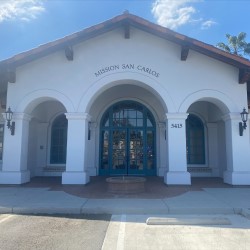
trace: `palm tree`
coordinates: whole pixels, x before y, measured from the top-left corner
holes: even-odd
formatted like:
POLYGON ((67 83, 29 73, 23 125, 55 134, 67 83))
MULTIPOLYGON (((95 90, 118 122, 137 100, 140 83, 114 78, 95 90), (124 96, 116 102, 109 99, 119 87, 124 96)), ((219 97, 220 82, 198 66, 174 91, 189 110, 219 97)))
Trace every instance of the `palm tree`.
POLYGON ((239 36, 233 36, 229 34, 226 34, 226 37, 228 41, 228 44, 221 42, 217 44, 217 47, 225 51, 235 55, 242 56, 250 56, 250 43, 248 43, 245 41, 246 37, 246 33, 242 32, 241 32, 237 35, 239 36))

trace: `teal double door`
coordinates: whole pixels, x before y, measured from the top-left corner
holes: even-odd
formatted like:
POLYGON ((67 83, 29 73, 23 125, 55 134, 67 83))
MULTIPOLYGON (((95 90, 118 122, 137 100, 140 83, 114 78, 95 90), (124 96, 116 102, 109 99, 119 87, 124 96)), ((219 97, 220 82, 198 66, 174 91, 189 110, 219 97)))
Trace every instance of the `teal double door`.
POLYGON ((153 117, 145 107, 135 102, 122 102, 109 109, 103 119, 102 123, 100 143, 100 175, 156 175, 155 144, 155 129, 153 117))

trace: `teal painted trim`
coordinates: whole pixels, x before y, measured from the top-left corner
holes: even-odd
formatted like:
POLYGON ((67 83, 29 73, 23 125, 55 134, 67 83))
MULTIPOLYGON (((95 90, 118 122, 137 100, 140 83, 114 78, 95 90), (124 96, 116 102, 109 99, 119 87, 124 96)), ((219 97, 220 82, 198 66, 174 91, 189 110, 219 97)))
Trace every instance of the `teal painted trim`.
MULTIPOLYGON (((99 165, 99 175, 156 175, 156 124, 153 116, 151 112, 143 105, 137 102, 133 101, 121 101, 111 106, 107 110, 103 115, 100 125, 100 146, 99 165), (129 167, 130 159, 130 144, 132 141, 130 137, 130 131, 134 131, 142 131, 143 135, 143 170, 133 169, 131 164, 129 167), (114 131, 120 131, 124 129, 125 135, 125 140, 124 140, 126 144, 124 161, 125 169, 118 169, 114 170, 112 167, 113 163, 113 153, 115 149, 113 147, 114 131), (147 166, 148 157, 147 154, 147 131, 152 131, 153 137, 153 161, 154 169, 148 169, 147 166), (104 169, 103 157, 104 155, 104 144, 103 131, 109 131, 108 159, 108 169, 104 169), (151 126, 148 127, 147 120, 149 120, 151 126), (109 120, 107 123, 107 119, 109 120)), ((139 161, 138 155, 135 159, 135 161, 139 161)))

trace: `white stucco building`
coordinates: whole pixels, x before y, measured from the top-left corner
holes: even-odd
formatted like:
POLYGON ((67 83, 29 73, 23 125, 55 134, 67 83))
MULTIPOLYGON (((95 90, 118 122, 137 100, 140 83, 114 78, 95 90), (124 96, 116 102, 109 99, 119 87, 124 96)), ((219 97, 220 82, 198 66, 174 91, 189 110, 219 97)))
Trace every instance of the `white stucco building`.
POLYGON ((28 182, 35 176, 62 176, 62 184, 87 184, 90 176, 103 175, 149 175, 164 176, 165 184, 191 184, 191 177, 222 177, 225 183, 236 185, 250 185, 250 147, 249 120, 242 136, 238 135, 243 107, 248 111, 248 86, 250 82, 250 61, 234 55, 229 54, 209 45, 149 22, 128 12, 114 18, 58 40, 17 55, 0 63, 0 97, 1 101, 0 116, 0 184, 18 184, 28 182), (14 136, 6 126, 4 113, 9 106, 13 112, 14 136))

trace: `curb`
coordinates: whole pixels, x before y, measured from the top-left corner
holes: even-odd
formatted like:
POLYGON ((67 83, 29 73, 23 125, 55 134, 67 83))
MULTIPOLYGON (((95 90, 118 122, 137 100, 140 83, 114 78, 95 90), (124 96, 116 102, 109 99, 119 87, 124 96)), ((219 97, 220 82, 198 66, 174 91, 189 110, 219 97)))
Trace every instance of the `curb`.
POLYGON ((115 214, 119 215, 124 214, 142 214, 140 215, 147 214, 172 215, 198 215, 229 214, 239 214, 249 219, 250 219, 250 209, 234 208, 189 208, 191 207, 183 208, 174 208, 168 209, 158 208, 160 209, 154 208, 150 209, 140 208, 121 208, 113 207, 115 208, 99 207, 88 207, 86 208, 82 207, 75 208, 77 207, 70 207, 66 208, 60 207, 0 207, 0 214, 60 214, 115 214))
POLYGON ((12 212, 14 214, 81 214, 80 208, 73 208, 52 207, 13 207, 12 212))
POLYGON ((181 218, 168 218, 154 217, 150 217, 146 220, 146 224, 149 225, 201 225, 205 226, 210 225, 231 225, 231 223, 228 218, 212 217, 207 217, 181 218))

